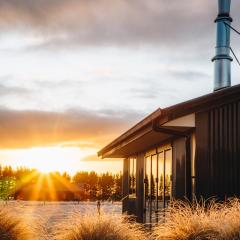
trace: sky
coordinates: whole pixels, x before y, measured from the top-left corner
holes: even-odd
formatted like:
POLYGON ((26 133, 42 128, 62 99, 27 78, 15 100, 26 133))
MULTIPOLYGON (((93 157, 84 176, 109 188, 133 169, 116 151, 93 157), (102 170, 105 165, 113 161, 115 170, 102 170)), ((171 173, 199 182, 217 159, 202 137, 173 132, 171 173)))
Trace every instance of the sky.
MULTIPOLYGON (((51 0, 0 0, 0 155, 0 163, 4 165, 35 167, 43 171, 67 171, 72 174, 77 171, 87 170, 119 172, 122 168, 122 160, 102 160, 97 158, 96 152, 151 112, 160 107, 164 107, 211 92, 213 88, 213 65, 210 59, 214 56, 215 38, 215 27, 214 20, 217 14, 217 0, 168 0, 51 0)), ((232 0, 232 9, 233 25, 240 30, 240 20, 239 16, 240 4, 239 0, 232 0)), ((239 84, 240 67, 233 61, 232 66, 232 85, 239 84)), ((238 36, 232 33, 232 48, 239 57, 238 36)))

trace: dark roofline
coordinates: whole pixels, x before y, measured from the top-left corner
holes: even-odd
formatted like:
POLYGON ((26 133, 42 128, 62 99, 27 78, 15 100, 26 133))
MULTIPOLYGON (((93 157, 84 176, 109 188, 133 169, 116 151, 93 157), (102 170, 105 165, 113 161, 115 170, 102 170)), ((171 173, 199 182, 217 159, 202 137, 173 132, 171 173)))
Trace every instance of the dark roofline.
POLYGON ((98 152, 98 156, 102 156, 116 146, 124 141, 128 138, 133 135, 152 124, 153 120, 158 118, 160 125, 177 118, 195 112, 203 111, 205 109, 212 107, 217 104, 223 104, 232 99, 239 98, 240 100, 240 84, 227 88, 195 98, 163 109, 159 108, 141 121, 128 130, 98 152), (227 98, 231 96, 231 99, 227 98))
POLYGON ((207 94, 178 104, 168 107, 164 109, 163 110, 165 117, 167 114, 168 118, 168 121, 190 113, 202 111, 210 108, 214 105, 216 104, 221 105, 221 103, 224 104, 227 102, 232 101, 232 99, 239 98, 240 100, 240 84, 234 86, 226 88, 207 94), (230 99, 227 97, 231 97, 230 99))
POLYGON ((154 119, 158 118, 161 114, 161 109, 159 108, 152 113, 139 122, 131 128, 122 134, 117 138, 110 143, 99 151, 98 154, 98 156, 101 156, 105 153, 103 152, 108 152, 110 148, 114 147, 114 146, 119 144, 127 138, 131 136, 137 132, 148 126, 150 124, 151 124, 154 119))

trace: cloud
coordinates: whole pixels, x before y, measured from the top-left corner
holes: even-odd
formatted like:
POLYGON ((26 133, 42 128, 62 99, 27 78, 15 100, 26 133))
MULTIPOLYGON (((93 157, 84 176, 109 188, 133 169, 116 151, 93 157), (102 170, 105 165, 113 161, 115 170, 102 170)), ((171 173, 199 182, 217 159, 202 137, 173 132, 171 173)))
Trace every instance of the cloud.
POLYGON ((198 71, 186 70, 185 71, 181 70, 182 71, 178 70, 172 70, 167 73, 175 79, 179 79, 187 81, 192 81, 202 79, 200 80, 205 79, 210 79, 210 75, 203 72, 198 71))
MULTIPOLYGON (((204 37, 209 35, 209 33, 214 33, 213 20, 216 15, 217 9, 217 1, 201 0, 202 1, 176 0, 169 1, 163 0, 102 0, 40 0, 36 1, 26 0, 0 0, 0 26, 7 28, 23 27, 43 34, 45 39, 42 44, 44 46, 56 46, 80 44, 88 45, 111 44, 135 44, 158 44, 179 46, 180 43, 186 45, 191 42, 193 45, 197 42, 206 41, 204 37)), ((234 3, 239 7, 240 3, 234 3)))
POLYGON ((15 95, 16 96, 24 95, 25 96, 30 94, 31 92, 31 91, 25 88, 16 86, 8 86, 0 83, 0 98, 2 97, 11 96, 15 95))
POLYGON ((159 94, 165 92, 163 93, 167 93, 168 92, 168 88, 164 88, 160 86, 159 87, 156 83, 152 82, 151 85, 148 85, 140 87, 133 87, 127 90, 128 93, 131 97, 139 99, 150 100, 157 99, 159 94))
POLYGON ((94 148, 96 147, 94 142, 86 141, 72 141, 74 142, 69 141, 67 142, 62 142, 59 144, 58 144, 59 146, 64 148, 67 147, 74 147, 83 148, 81 149, 86 148, 94 148))
POLYGON ((80 160, 82 161, 89 162, 98 160, 98 156, 93 154, 94 155, 88 155, 85 157, 80 160))
MULTIPOLYGON (((99 161, 99 157, 98 157, 96 153, 96 155, 92 154, 93 155, 88 155, 85 157, 81 159, 81 161, 88 162, 92 162, 99 161)), ((122 161, 122 160, 121 158, 117 159, 114 159, 108 158, 100 161, 109 162, 116 161, 114 162, 118 161, 122 161)))
POLYGON ((19 111, 4 109, 0 109, 0 133, 1 137, 0 144, 0 149, 17 148, 24 148, 38 146, 45 146, 55 144, 73 144, 73 142, 77 143, 79 147, 89 147, 90 142, 94 142, 95 146, 102 146, 120 133, 125 130, 135 121, 141 117, 136 112, 134 118, 132 113, 130 121, 128 114, 123 112, 118 114, 109 115, 107 111, 104 115, 97 112, 91 112, 84 110, 71 110, 64 112, 29 111, 19 111), (84 143, 88 139, 88 144, 84 143))

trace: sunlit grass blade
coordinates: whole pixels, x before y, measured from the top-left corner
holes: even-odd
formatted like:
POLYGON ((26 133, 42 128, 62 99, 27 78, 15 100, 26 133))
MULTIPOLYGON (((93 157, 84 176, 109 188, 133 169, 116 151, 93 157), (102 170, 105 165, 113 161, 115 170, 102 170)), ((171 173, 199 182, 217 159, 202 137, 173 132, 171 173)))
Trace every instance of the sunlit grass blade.
POLYGON ((142 229, 140 225, 132 222, 130 223, 126 218, 113 215, 109 214, 103 214, 99 217, 97 213, 89 212, 83 215, 77 213, 70 219, 67 222, 59 224, 57 227, 54 240, 139 240, 139 239, 143 240, 147 239, 146 235, 142 229))

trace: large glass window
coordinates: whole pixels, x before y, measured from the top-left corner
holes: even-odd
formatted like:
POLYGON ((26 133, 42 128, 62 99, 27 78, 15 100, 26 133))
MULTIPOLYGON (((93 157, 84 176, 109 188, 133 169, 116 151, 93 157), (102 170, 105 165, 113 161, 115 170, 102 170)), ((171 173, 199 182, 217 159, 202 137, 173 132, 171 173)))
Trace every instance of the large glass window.
POLYGON ((129 195, 133 197, 136 195, 136 158, 129 158, 129 195))
POLYGON ((151 216, 152 209, 151 192, 151 160, 151 156, 147 157, 146 156, 145 163, 145 181, 144 179, 145 185, 145 211, 147 222, 152 221, 150 220, 151 216))
POLYGON ((171 150, 167 150, 163 153, 165 153, 165 200, 166 200, 165 204, 169 201, 171 197, 172 186, 171 182, 172 183, 171 179, 172 177, 172 152, 171 150))
POLYGON ((158 209, 163 207, 164 191, 164 153, 163 151, 158 154, 158 209))
POLYGON ((152 211, 155 212, 157 211, 157 192, 158 188, 157 184, 158 186, 157 171, 157 154, 151 156, 152 163, 151 180, 151 193, 152 207, 152 211))
POLYGON ((145 182, 144 180, 145 186, 145 220, 146 224, 151 223, 158 222, 161 214, 163 213, 164 208, 168 206, 169 201, 171 200, 172 186, 172 147, 168 145, 146 154, 145 161, 145 182))

